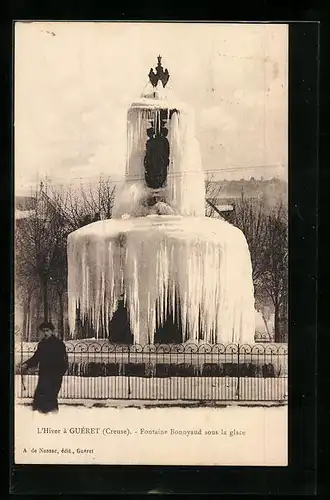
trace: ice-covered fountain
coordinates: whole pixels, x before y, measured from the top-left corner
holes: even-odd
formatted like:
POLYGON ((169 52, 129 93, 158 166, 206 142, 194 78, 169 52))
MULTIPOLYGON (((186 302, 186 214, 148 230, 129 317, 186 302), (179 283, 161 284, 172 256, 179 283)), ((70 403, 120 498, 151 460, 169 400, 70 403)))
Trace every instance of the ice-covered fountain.
POLYGON ((199 145, 195 137, 193 112, 188 106, 175 100, 165 88, 169 78, 169 72, 163 69, 160 56, 156 70, 149 70, 150 89, 129 106, 127 120, 127 158, 124 184, 117 191, 112 219, 92 223, 70 234, 68 238, 68 279, 69 321, 71 336, 75 336, 77 321, 90 323, 99 338, 111 336, 112 321, 120 307, 125 312, 134 343, 151 344, 157 341, 157 335, 162 329, 162 340, 166 341, 167 325, 175 325, 178 333, 177 342, 240 343, 253 343, 255 330, 254 321, 254 295, 250 254, 245 237, 240 230, 224 220, 205 217, 205 184, 199 145))

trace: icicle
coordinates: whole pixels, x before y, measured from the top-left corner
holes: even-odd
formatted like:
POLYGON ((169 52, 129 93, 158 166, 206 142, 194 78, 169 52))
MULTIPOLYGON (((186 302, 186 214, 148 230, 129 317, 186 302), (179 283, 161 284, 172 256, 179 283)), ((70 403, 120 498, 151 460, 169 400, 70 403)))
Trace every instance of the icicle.
POLYGON ((170 121, 170 159, 169 172, 167 181, 168 197, 168 201, 170 205, 175 207, 180 214, 200 216, 204 215, 205 205, 204 175, 198 143, 194 135, 193 125, 190 122, 192 117, 184 112, 174 112, 170 121))

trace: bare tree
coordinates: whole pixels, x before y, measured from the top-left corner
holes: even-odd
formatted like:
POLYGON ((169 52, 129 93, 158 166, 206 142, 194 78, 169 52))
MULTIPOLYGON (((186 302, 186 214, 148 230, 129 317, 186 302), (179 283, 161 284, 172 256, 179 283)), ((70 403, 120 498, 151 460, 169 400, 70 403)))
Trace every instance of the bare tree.
POLYGON ((241 198, 233 202, 235 206, 233 223, 242 230, 247 240, 251 256, 256 302, 266 325, 269 305, 274 307, 274 341, 279 342, 287 341, 287 285, 288 263, 288 232, 287 207, 281 202, 274 207, 269 207, 264 198, 246 198, 243 191, 241 198))
POLYGON ((111 218, 115 192, 115 185, 108 179, 100 177, 99 181, 94 189, 90 184, 88 187, 81 187, 80 195, 81 205, 82 208, 87 221, 92 222, 99 220, 107 219, 111 218))
POLYGON ((265 292, 272 301, 274 308, 274 334, 276 342, 282 342, 287 340, 287 320, 286 316, 287 312, 288 288, 288 228, 287 209, 282 202, 275 207, 267 217, 266 236, 265 268, 262 285, 265 292))
POLYGON ((49 198, 43 189, 37 189, 32 197, 33 201, 33 208, 29 216, 22 220, 16 225, 15 236, 15 249, 16 279, 20 290, 20 294, 24 295, 23 288, 28 297, 31 297, 31 293, 34 289, 39 287, 42 294, 43 317, 44 321, 48 321, 50 309, 49 300, 50 289, 53 286, 54 272, 58 265, 58 256, 61 252, 67 235, 67 228, 65 216, 49 198))
POLYGON ((71 226, 72 231, 87 224, 100 220, 111 218, 114 201, 115 191, 115 185, 111 180, 100 177, 98 184, 81 185, 79 189, 74 189, 70 186, 66 188, 62 188, 61 202, 65 201, 64 205, 62 205, 62 209, 71 226))
POLYGON ((208 174, 205 181, 205 215, 208 217, 216 217, 224 219, 217 208, 217 203, 220 197, 221 190, 222 192, 221 184, 215 181, 213 174, 208 174))
POLYGON ((266 235, 267 219, 265 212, 265 203, 263 198, 245 198, 243 192, 241 198, 234 202, 235 207, 233 223, 243 232, 247 240, 251 256, 253 272, 253 280, 255 287, 257 293, 262 286, 265 269, 265 256, 268 244, 266 235))
MULTIPOLYGON (((48 181, 47 186, 37 187, 31 197, 31 203, 29 216, 17 222, 15 230, 15 282, 18 300, 22 303, 24 309, 29 311, 31 299, 34 292, 41 296, 44 321, 48 321, 53 313, 58 312, 58 328, 60 336, 64 337, 64 318, 67 305, 65 298, 67 291, 67 238, 69 233, 86 224, 102 219, 111 217, 115 187, 110 181, 101 178, 95 189, 81 186, 78 192, 69 187, 54 187, 48 181)), ((27 329, 24 324, 24 331, 27 329)))

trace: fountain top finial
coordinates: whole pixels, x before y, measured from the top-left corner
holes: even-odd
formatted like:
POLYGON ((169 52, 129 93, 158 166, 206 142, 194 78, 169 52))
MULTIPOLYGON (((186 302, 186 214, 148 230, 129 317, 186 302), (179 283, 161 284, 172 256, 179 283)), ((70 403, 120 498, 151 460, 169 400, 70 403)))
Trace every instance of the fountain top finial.
POLYGON ((151 68, 148 76, 151 83, 153 87, 156 87, 159 81, 161 81, 164 89, 167 83, 168 83, 169 77, 170 76, 168 70, 163 68, 161 61, 162 57, 159 55, 157 58, 158 62, 155 71, 151 68))

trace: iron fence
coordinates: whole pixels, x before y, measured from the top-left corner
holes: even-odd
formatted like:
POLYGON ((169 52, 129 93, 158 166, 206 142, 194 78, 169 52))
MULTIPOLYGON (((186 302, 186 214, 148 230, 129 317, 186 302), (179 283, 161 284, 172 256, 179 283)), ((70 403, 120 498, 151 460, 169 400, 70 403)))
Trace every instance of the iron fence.
MULTIPOLYGON (((198 401, 287 402, 288 352, 286 344, 261 344, 245 345, 231 344, 225 345, 193 344, 173 345, 169 344, 149 345, 115 345, 103 340, 91 341, 86 340, 66 342, 69 364, 67 372, 64 376, 59 398, 65 400, 83 399, 102 400, 173 400, 198 401)), ((16 362, 15 393, 18 398, 32 398, 36 386, 38 376, 36 371, 30 370, 21 378, 20 374, 19 363, 28 359, 34 352, 37 344, 25 344, 16 350, 16 362)))

